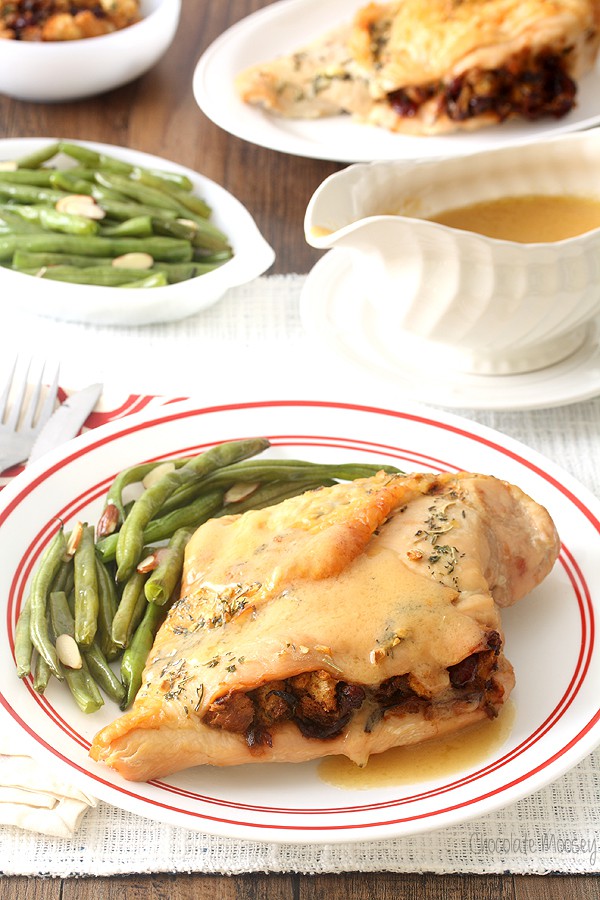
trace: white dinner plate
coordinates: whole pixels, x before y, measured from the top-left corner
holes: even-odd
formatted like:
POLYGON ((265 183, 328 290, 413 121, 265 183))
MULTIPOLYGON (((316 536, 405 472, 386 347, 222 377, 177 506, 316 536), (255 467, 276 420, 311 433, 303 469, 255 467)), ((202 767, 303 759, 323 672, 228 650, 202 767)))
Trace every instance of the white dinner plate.
MULTIPOLYGON (((251 214, 241 202, 217 183, 198 173, 168 160, 133 149, 99 143, 77 140, 77 144, 114 157, 135 166, 177 173, 189 177, 195 195, 204 199, 211 209, 210 222, 226 234, 233 250, 233 257, 217 268, 198 277, 156 288, 135 289, 75 284, 39 278, 0 266, 0 296, 18 296, 18 311, 86 324, 128 326, 177 321, 199 312, 213 305, 231 288, 251 281, 267 270, 274 261, 275 254, 260 232, 251 214)), ((55 142, 58 138, 13 138, 0 140, 0 161, 16 160, 55 142)), ((61 153, 47 164, 61 169, 75 163, 61 153)))
POLYGON ((33 751, 88 794, 143 816, 220 835, 265 841, 322 843, 390 838, 453 824, 492 811, 538 789, 577 763, 600 742, 599 704, 600 658, 593 628, 600 597, 600 503, 565 471, 512 439, 448 413, 412 406, 394 410, 340 402, 277 399, 200 407, 188 404, 169 405, 150 415, 136 415, 92 431, 44 458, 16 478, 0 495, 0 602, 2 606, 0 700, 5 710, 31 739, 33 751), (147 458, 187 455, 218 442, 258 434, 271 438, 270 454, 319 461, 387 461, 407 470, 452 471, 462 469, 490 473, 519 485, 551 511, 564 541, 556 568, 530 596, 503 613, 507 655, 516 670, 515 719, 510 736, 488 758, 457 773, 418 784, 360 790, 335 788, 319 779, 317 763, 248 765, 232 768, 198 767, 167 778, 140 784, 125 781, 112 770, 89 759, 88 750, 93 734, 119 714, 109 701, 97 714, 80 714, 63 685, 53 682, 42 697, 35 693, 29 680, 19 681, 12 666, 15 619, 27 593, 32 571, 61 518, 67 527, 78 519, 96 520, 108 486, 117 471, 147 458))
POLYGON ((364 6, 364 0, 280 0, 246 17, 219 36, 202 55, 194 71, 193 88, 196 101, 207 117, 227 132, 257 145, 300 156, 344 162, 358 162, 385 159, 408 159, 452 156, 535 140, 551 135, 590 127, 600 122, 600 68, 580 80, 576 108, 561 120, 550 118, 531 123, 514 121, 468 133, 422 137, 394 134, 382 128, 357 123, 345 115, 313 120, 287 119, 270 114, 242 102, 235 91, 234 79, 245 68, 295 51, 351 18, 357 8, 364 6))
POLYGON ((320 354, 325 354, 333 367, 347 369, 353 381, 367 377, 382 385, 391 386, 420 402, 456 409, 521 410, 557 407, 589 399, 600 394, 600 316, 591 322, 582 344, 565 358, 544 368, 516 374, 486 375, 467 373, 444 366, 442 379, 439 366, 423 364, 423 359, 436 360, 436 344, 432 340, 426 353, 421 344, 421 356, 404 351, 411 337, 398 335, 396 353, 383 343, 373 324, 370 300, 358 287, 353 272, 351 251, 337 248, 327 252, 310 271, 303 285, 300 300, 300 313, 303 326, 320 354))

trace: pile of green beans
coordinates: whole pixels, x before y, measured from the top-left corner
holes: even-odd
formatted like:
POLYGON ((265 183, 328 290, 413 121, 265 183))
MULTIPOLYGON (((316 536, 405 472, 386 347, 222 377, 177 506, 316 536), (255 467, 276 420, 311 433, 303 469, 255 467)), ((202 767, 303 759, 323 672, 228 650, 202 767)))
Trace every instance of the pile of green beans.
POLYGON ((69 141, 57 141, 11 163, 15 168, 0 168, 0 265, 38 277, 72 283, 120 287, 158 287, 194 278, 213 270, 231 258, 233 253, 228 237, 210 221, 211 209, 203 199, 194 195, 192 182, 183 174, 140 167, 69 141), (74 195, 88 197, 100 211, 98 219, 56 209, 60 201, 74 195), (131 253, 145 253, 153 259, 146 269, 112 264, 116 258, 131 253), (65 169, 52 164, 60 156, 69 158, 72 164, 65 169))
POLYGON ((97 526, 81 521, 66 535, 62 523, 49 543, 34 574, 28 596, 17 622, 15 634, 15 657, 18 677, 32 676, 34 689, 42 694, 52 676, 66 683, 78 707, 88 714, 103 706, 105 695, 125 709, 132 703, 142 681, 142 675, 154 638, 172 603, 179 595, 185 549, 194 531, 210 518, 264 508, 319 487, 370 476, 381 470, 397 474, 395 466, 375 464, 326 464, 259 457, 269 446, 268 440, 260 437, 220 443, 196 456, 142 463, 119 472, 109 488, 97 526), (57 638, 67 634, 79 651, 78 667, 68 665, 57 653, 57 638), (123 494, 138 485, 138 499, 127 502, 123 494), (143 482, 153 472, 154 480, 143 489, 143 482))

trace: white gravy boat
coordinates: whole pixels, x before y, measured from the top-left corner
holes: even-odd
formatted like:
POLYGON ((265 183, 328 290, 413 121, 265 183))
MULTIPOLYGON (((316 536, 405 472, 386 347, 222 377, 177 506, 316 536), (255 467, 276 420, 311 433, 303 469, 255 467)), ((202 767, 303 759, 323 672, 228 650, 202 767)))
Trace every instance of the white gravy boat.
POLYGON ((344 248, 352 267, 352 281, 368 309, 369 322, 388 351, 406 359, 407 353, 418 359, 427 351, 427 362, 465 372, 495 374, 524 372, 548 366, 576 351, 600 312, 600 228, 566 240, 550 243, 522 243, 500 240, 426 221, 426 217, 486 200, 523 195, 573 195, 600 199, 600 127, 589 131, 457 158, 411 162, 387 161, 353 165, 325 179, 308 204, 304 225, 307 242, 318 249, 344 248))

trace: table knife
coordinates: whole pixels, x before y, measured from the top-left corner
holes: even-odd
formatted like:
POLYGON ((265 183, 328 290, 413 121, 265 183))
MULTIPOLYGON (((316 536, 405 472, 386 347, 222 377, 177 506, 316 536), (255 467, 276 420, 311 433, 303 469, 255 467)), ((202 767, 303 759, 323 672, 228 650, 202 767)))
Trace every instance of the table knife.
POLYGON ((80 391, 73 393, 57 408, 40 432, 35 441, 28 459, 28 463, 35 461, 50 450, 64 443, 77 435, 91 412, 94 408, 102 392, 103 387, 101 383, 91 385, 80 391))

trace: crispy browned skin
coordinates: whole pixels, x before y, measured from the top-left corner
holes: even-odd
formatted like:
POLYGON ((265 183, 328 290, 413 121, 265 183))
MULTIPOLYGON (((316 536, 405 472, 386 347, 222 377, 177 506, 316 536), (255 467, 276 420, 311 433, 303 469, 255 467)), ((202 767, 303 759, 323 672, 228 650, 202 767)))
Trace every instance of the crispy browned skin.
POLYGON ((373 753, 456 730, 498 711, 513 687, 513 670, 504 656, 499 608, 527 594, 550 571, 558 551, 558 537, 548 513, 516 487, 494 478, 472 474, 392 476, 381 473, 375 477, 311 492, 265 510, 211 520, 197 531, 187 549, 181 598, 159 631, 133 709, 97 734, 90 753, 132 780, 144 780, 203 763, 226 765, 264 761, 299 761, 341 752, 361 764, 373 753))

